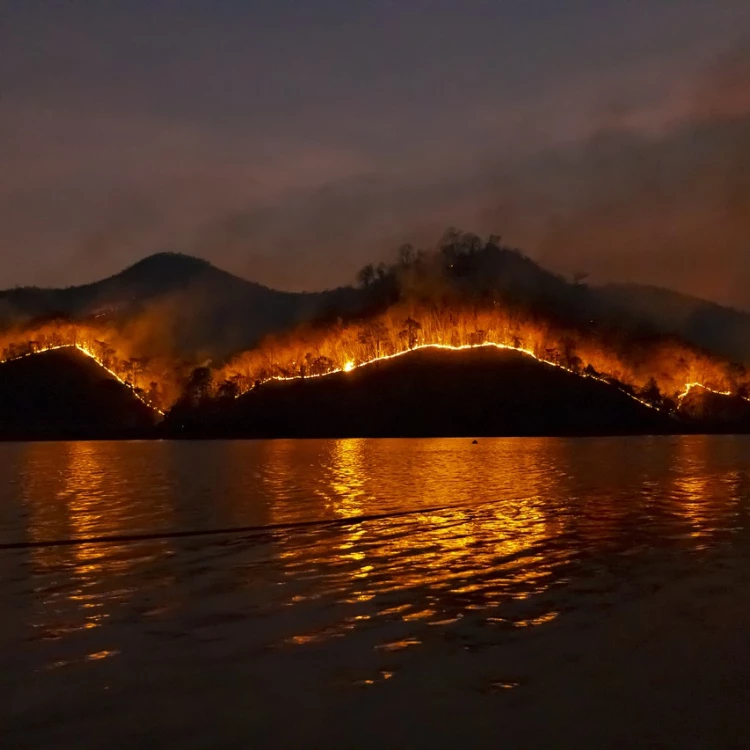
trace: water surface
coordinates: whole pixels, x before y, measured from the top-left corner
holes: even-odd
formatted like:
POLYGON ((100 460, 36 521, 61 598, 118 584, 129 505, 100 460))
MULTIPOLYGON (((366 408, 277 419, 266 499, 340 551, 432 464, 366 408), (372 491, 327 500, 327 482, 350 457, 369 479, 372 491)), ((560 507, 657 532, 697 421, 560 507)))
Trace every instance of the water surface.
MULTIPOLYGON (((296 689, 388 690, 437 648, 473 653, 505 640, 542 632, 587 607, 596 613, 702 567, 717 554, 744 555, 747 541, 750 439, 735 437, 591 439, 405 440, 352 440, 224 442, 84 442, 0 444, 0 606, 0 667, 16 687, 4 702, 5 721, 17 734, 48 742, 67 730, 124 704, 112 695, 143 694, 143 712, 169 693, 183 706, 206 689, 219 704, 228 699, 221 675, 235 674, 240 686, 283 673, 278 699, 296 678, 296 689)), ((488 684, 511 693, 524 688, 520 675, 497 675, 488 684)), ((257 731, 263 730, 265 709, 242 713, 257 731)), ((72 734, 86 746, 96 735, 72 734)), ((197 739, 174 735, 175 746, 197 739)))

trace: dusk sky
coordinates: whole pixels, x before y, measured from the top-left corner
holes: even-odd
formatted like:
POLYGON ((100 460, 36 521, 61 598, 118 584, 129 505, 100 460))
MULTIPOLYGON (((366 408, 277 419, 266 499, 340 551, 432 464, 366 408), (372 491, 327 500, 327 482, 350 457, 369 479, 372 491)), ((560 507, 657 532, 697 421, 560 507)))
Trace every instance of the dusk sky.
POLYGON ((0 284, 68 285, 96 280, 161 249, 197 254, 232 272, 282 289, 317 289, 349 282, 363 263, 390 257, 401 242, 433 243, 449 224, 480 233, 495 232, 558 272, 590 271, 592 282, 623 280, 659 284, 750 309, 750 2, 744 0, 302 0, 69 2, 0 0, 0 284))

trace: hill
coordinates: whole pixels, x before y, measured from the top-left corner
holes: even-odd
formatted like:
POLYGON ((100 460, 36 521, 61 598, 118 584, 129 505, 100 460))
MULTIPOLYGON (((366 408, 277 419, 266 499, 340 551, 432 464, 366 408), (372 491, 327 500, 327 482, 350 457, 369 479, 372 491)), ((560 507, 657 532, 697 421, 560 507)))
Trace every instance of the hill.
POLYGON ((90 284, 62 289, 19 288, 0 292, 0 326, 23 325, 39 319, 61 317, 76 320, 95 318, 106 319, 121 327, 155 328, 152 339, 168 343, 173 353, 182 356, 223 356, 235 350, 251 347, 266 334, 286 329, 308 319, 332 306, 346 306, 355 290, 345 289, 314 293, 293 293, 277 291, 230 274, 201 259, 177 253, 160 253, 146 258, 114 276, 90 284))
POLYGON ((685 419, 699 425, 701 430, 707 433, 746 433, 750 428, 750 402, 740 397, 711 392, 700 388, 694 388, 681 402, 679 408, 680 415, 685 419))
POLYGON ((592 288, 592 293, 600 308, 621 324, 635 327, 648 326, 659 333, 677 336, 683 340, 731 360, 746 363, 750 361, 750 314, 695 297, 659 287, 634 284, 612 284, 592 288))
MULTIPOLYGON (((21 328, 52 317, 111 324, 137 338, 136 348, 142 356, 168 355, 186 359, 220 359, 232 353, 254 347, 267 334, 284 332, 308 321, 369 314, 413 293, 422 294, 424 289, 412 290, 410 272, 403 273, 404 265, 386 266, 386 278, 378 280, 375 267, 369 266, 370 281, 361 288, 346 287, 320 292, 291 293, 275 290, 220 270, 205 260, 177 253, 160 253, 144 259, 116 275, 90 284, 62 289, 17 288, 0 292, 0 328, 21 328)), ((672 335, 723 357, 750 363, 750 314, 666 289, 629 284, 613 284, 599 287, 567 282, 517 251, 490 243, 481 253, 468 246, 480 241, 475 235, 448 232, 440 244, 445 276, 455 290, 473 294, 477 299, 498 296, 507 303, 525 305, 528 309, 586 325, 600 323, 622 330, 649 330, 656 334, 672 335)))
POLYGON ((62 349, 42 353, 0 365, 0 438, 21 440, 54 439, 76 439, 128 437, 148 435, 154 424, 154 412, 135 397, 131 390, 114 378, 89 357, 74 349, 62 349))
POLYGON ((325 377, 267 383, 237 399, 191 413, 175 407, 164 423, 165 436, 310 437, 470 436, 600 435, 671 432, 681 428, 672 418, 640 404, 612 386, 546 365, 516 352, 477 348, 460 352, 427 349, 325 377))

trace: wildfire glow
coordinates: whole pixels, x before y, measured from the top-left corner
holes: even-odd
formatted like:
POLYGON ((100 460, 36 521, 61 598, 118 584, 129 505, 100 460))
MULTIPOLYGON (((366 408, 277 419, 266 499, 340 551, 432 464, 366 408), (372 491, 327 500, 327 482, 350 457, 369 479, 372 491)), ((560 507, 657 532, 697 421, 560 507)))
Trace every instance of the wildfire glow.
POLYGON ((323 329, 303 328, 282 336, 270 337, 255 349, 239 354, 219 370, 219 378, 235 383, 238 396, 264 382, 321 377, 388 360, 416 351, 429 348, 456 351, 487 347, 517 352, 546 365, 614 386, 641 404, 668 412, 678 407, 688 391, 699 386, 709 391, 729 395, 741 392, 743 373, 717 358, 670 339, 647 343, 599 339, 596 333, 588 334, 557 328, 544 320, 526 319, 516 313, 497 307, 486 309, 451 307, 440 308, 404 304, 390 309, 377 318, 323 329))
MULTIPOLYGON (((722 360, 673 340, 644 343, 600 337, 596 332, 586 333, 567 330, 542 319, 532 318, 495 306, 485 308, 404 303, 393 306, 377 317, 320 327, 303 326, 294 331, 265 339, 258 346, 211 368, 210 394, 221 392, 238 396, 262 383, 324 377, 400 357, 410 352, 428 349, 461 351, 483 347, 517 352, 542 364, 617 387, 630 398, 650 408, 673 412, 695 388, 726 396, 744 394, 747 388, 744 372, 722 360)), ((89 356, 153 410, 163 415, 180 396, 195 363, 181 362, 167 356, 143 356, 143 348, 124 333, 96 321, 80 322, 55 321, 37 327, 0 334, 0 363, 55 349, 74 348, 89 356)))
MULTIPOLYGON (((727 396, 731 396, 733 395, 731 391, 725 391, 717 390, 701 383, 693 382, 685 385, 684 389, 678 396, 678 401, 680 402, 690 394, 694 389, 700 389, 716 395, 727 396)), ((747 397, 741 397, 745 400, 750 401, 747 397)))

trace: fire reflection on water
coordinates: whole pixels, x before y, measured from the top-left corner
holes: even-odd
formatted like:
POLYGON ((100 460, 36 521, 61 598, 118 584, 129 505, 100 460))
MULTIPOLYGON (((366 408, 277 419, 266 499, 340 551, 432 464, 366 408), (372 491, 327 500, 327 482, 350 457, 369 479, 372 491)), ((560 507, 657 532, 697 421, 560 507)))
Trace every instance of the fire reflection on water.
MULTIPOLYGON (((520 602, 543 594, 555 580, 551 568, 556 559, 543 550, 543 542, 558 530, 558 522, 545 511, 545 490, 549 489, 550 473, 539 469, 548 463, 549 445, 543 441, 528 441, 521 455, 499 455, 496 449, 469 448, 461 454, 461 471, 456 473, 456 441, 429 441, 430 449, 424 452, 424 443, 405 441, 397 444, 407 455, 400 458, 396 472, 378 470, 396 443, 352 439, 327 442, 319 463, 307 463, 308 481, 319 488, 318 497, 332 518, 365 517, 363 523, 342 525, 323 534, 310 532, 284 546, 282 556, 297 577, 303 570, 315 571, 316 584, 310 598, 325 596, 352 610, 334 626, 296 636, 290 641, 300 644, 336 636, 379 618, 438 625, 449 625, 471 611, 482 612, 513 601, 520 602), (374 508, 387 508, 390 499, 396 507, 411 507, 414 512, 406 516, 387 514, 368 519, 374 508), (498 503, 485 502, 495 494, 498 503)), ((545 609, 535 617, 551 620, 555 613, 545 609)), ((295 604, 307 600, 305 593, 295 593, 295 604)), ((289 461, 288 448, 278 450, 289 461)), ((529 624, 526 616, 518 619, 529 624)))
POLYGON ((19 517, 20 535, 30 543, 80 538, 78 545, 26 548, 30 585, 28 622, 33 640, 86 638, 90 642, 79 660, 125 650, 116 638, 108 640, 124 617, 142 623, 161 607, 168 617, 215 627, 211 612, 232 611, 226 622, 286 612, 284 628, 272 628, 271 642, 299 646, 386 627, 392 640, 379 644, 382 653, 414 647, 465 622, 497 629, 535 628, 555 619, 568 603, 564 593, 569 582, 595 576, 611 557, 674 542, 701 551, 718 534, 744 529, 750 488, 744 443, 696 437, 667 439, 547 440, 404 440, 270 441, 227 443, 67 443, 31 445, 20 450, 20 483, 5 485, 5 506, 18 502, 27 515, 19 517), (181 540, 159 535, 184 530, 206 530, 241 526, 249 532, 181 540), (96 544, 85 538, 111 535, 152 534, 146 541, 96 544))
MULTIPOLYGON (((714 519, 718 516, 736 517, 735 528, 739 528, 748 497, 748 472, 727 465, 727 452, 737 453, 731 438, 702 435, 676 444, 676 463, 678 467, 674 482, 674 496, 678 504, 675 511, 680 523, 680 531, 693 539, 695 548, 702 549, 710 544, 714 527, 714 519)), ((742 454, 735 456, 741 460, 742 454)))
MULTIPOLYGON (((169 539, 156 539, 135 547, 127 543, 86 541, 115 531, 118 535, 166 528, 170 518, 162 513, 155 516, 156 526, 146 530, 139 525, 143 519, 133 514, 131 498, 117 494, 134 478, 119 471, 127 471, 127 464, 119 460, 116 443, 69 442, 53 445, 37 444, 27 458, 35 463, 34 470, 24 473, 23 497, 28 515, 27 530, 29 541, 39 544, 54 540, 76 539, 82 542, 63 546, 30 546, 29 551, 31 570, 35 578, 36 612, 32 623, 39 639, 54 639, 83 630, 89 630, 103 626, 116 608, 128 603, 138 591, 139 583, 137 576, 156 559, 170 556, 169 539), (39 461, 48 468, 39 472, 39 461)), ((106 650, 86 655, 87 659, 100 659, 117 652, 106 650)))
MULTIPOLYGON (((280 540, 281 558, 292 576, 314 578, 314 588, 297 587, 291 603, 297 605, 323 597, 339 604, 336 623, 295 635, 288 642, 299 644, 322 641, 385 620, 445 627, 466 617, 512 628, 541 626, 559 616, 559 591, 576 575, 599 575, 599 555, 627 555, 666 540, 686 524, 694 530, 692 548, 698 550, 729 520, 737 482, 711 484, 714 466, 719 473, 727 457, 706 454, 706 438, 680 438, 672 440, 610 441, 518 440, 483 441, 475 448, 456 440, 406 441, 339 440, 323 442, 316 461, 303 460, 301 444, 288 443, 283 452, 286 466, 306 466, 302 482, 316 486, 320 517, 366 517, 361 523, 308 531, 280 540), (387 514, 389 507, 412 509, 409 515, 387 514), (626 471, 621 456, 633 452, 626 471), (386 513, 368 519, 375 509, 386 513)), ((285 508, 281 495, 271 508, 285 508)))

